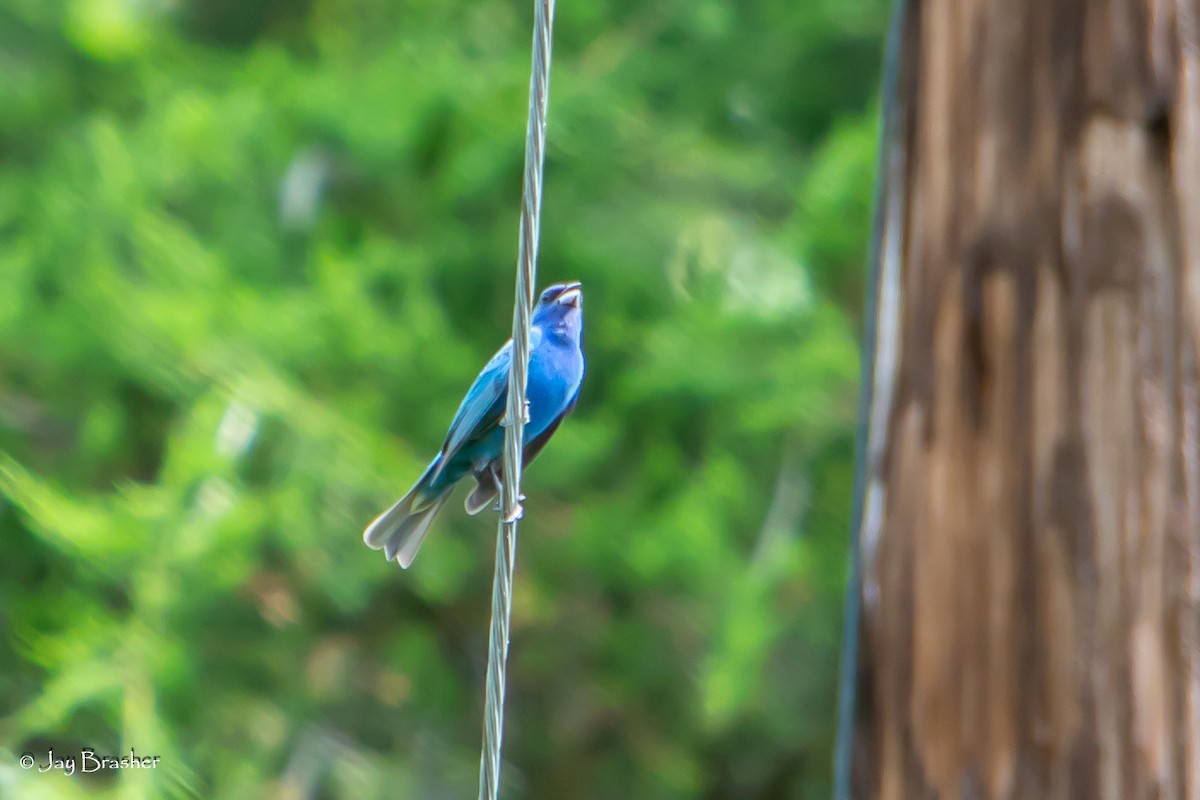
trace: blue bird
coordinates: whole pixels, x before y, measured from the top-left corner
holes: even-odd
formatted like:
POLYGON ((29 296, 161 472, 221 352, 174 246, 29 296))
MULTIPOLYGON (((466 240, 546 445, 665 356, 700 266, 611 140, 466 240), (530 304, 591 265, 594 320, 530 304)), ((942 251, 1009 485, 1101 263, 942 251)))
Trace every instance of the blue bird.
MULTIPOLYGON (((370 523, 363 534, 364 542, 373 549, 383 549, 388 560, 396 559, 403 569, 411 565, 431 525, 458 482, 470 474, 477 483, 465 502, 467 512, 473 515, 486 508, 497 495, 503 479, 502 460, 504 429, 501 424, 506 408, 512 345, 511 338, 484 367, 460 404, 441 449, 407 494, 370 523)), ((523 435, 523 464, 528 464, 536 457, 576 402, 586 368, 582 348, 582 290, 579 282, 551 285, 541 295, 531 317, 530 356, 527 385, 528 416, 523 435)))

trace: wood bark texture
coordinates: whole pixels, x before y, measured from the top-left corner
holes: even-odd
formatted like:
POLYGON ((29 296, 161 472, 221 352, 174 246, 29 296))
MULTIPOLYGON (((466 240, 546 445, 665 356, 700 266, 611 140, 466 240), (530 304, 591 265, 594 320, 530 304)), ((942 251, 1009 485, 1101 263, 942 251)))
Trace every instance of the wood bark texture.
POLYGON ((863 536, 863 626, 854 792, 860 800, 973 799, 1200 800, 1200 221, 1200 0, 928 0, 910 3, 902 56, 899 201, 886 216, 869 486, 863 536))

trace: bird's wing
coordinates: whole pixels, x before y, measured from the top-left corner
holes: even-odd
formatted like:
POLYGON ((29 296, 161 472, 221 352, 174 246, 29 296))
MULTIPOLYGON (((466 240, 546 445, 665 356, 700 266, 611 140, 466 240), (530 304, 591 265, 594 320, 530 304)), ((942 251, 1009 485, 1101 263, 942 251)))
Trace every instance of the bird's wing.
POLYGON ((499 424, 503 411, 511 362, 512 344, 510 339, 488 362, 468 390, 452 421, 442 449, 443 463, 447 463, 469 440, 474 439, 499 424))
MULTIPOLYGON (((508 340, 485 366, 467 392, 452 422, 442 449, 442 465, 446 464, 467 443, 480 438, 499 425, 504 414, 512 354, 512 341, 508 340)), ((541 338, 541 330, 535 327, 531 331, 530 349, 535 348, 541 338)))

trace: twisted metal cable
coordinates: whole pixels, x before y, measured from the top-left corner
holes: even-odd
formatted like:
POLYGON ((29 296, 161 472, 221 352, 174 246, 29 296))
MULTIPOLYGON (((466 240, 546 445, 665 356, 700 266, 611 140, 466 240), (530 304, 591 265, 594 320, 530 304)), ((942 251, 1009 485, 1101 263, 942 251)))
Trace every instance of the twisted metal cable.
POLYGON ((512 336, 513 345, 506 409, 500 522, 498 528, 486 686, 479 800, 497 800, 499 792, 506 672, 512 602, 512 589, 518 521, 523 513, 520 490, 523 430, 527 417, 526 389, 529 355, 531 309, 533 304, 542 199, 543 169, 554 0, 535 0, 531 73, 517 273, 512 336))

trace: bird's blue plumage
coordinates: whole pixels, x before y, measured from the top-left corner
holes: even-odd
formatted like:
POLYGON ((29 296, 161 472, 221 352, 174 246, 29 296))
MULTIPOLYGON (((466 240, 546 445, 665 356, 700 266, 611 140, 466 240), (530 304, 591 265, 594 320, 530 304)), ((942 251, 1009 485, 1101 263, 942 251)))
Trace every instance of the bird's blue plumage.
MULTIPOLYGON (((364 541, 373 548, 384 549, 389 560, 395 558, 404 568, 410 565, 432 521, 457 483, 470 474, 478 484, 467 500, 468 512, 475 513, 485 507, 497 493, 501 470, 504 430, 500 423, 505 412, 512 348, 510 340, 492 357, 469 388, 452 421, 442 448, 406 496, 374 520, 364 532, 364 541)), ((531 318, 530 358, 527 384, 528 418, 523 435, 523 460, 527 465, 537 455, 577 400, 586 365, 581 347, 582 324, 582 292, 578 282, 550 286, 542 294, 531 318)))

